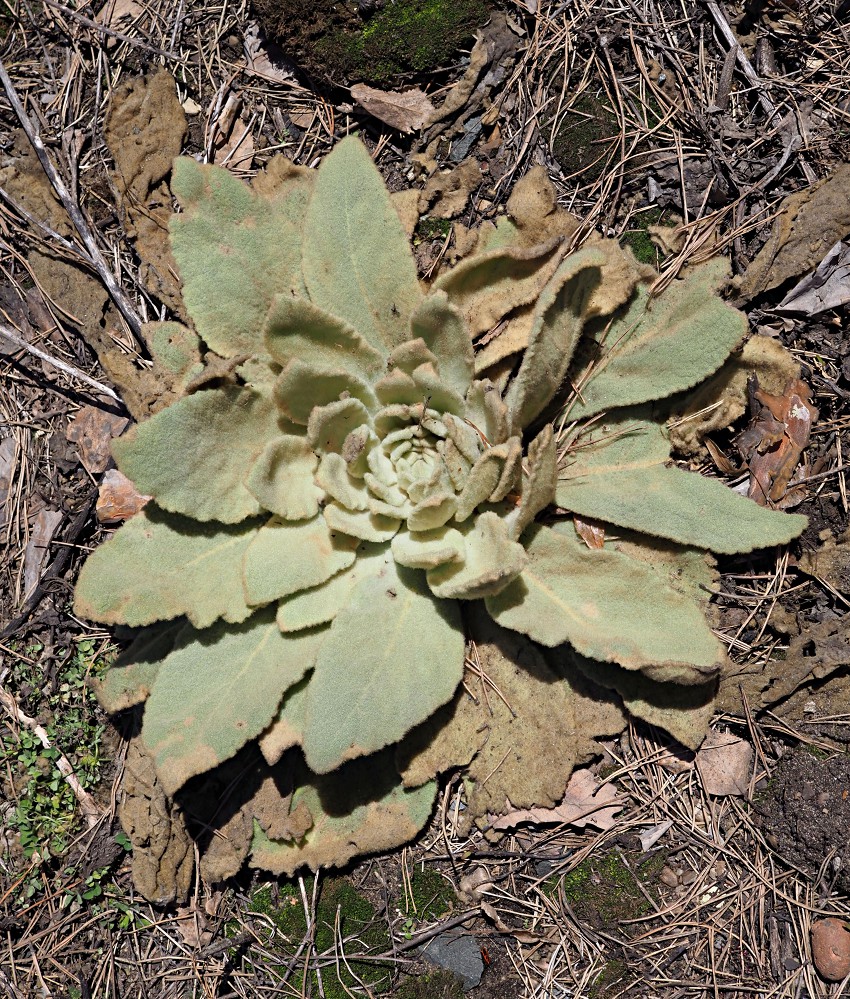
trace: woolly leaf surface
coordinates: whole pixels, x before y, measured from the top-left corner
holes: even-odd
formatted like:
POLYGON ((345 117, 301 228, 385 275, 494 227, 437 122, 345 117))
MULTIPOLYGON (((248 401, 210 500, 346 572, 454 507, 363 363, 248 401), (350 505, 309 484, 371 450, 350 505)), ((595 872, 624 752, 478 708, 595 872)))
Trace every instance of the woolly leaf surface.
POLYGON ((125 624, 135 627, 186 615, 195 627, 204 628, 220 617, 231 622, 241 622, 254 611, 246 604, 241 581, 241 565, 246 550, 258 532, 258 522, 229 526, 218 524, 201 524, 160 510, 150 504, 128 521, 89 557, 81 572, 75 594, 75 612, 82 617, 110 624, 125 624))
POLYGON ((469 331, 459 310, 450 304, 446 292, 436 291, 424 299, 412 317, 411 326, 413 337, 422 339, 436 357, 442 382, 459 396, 464 397, 471 386, 474 370, 472 341, 469 331))
POLYGON ((308 764, 316 773, 326 773, 347 760, 372 753, 400 739, 409 730, 450 699, 463 674, 464 636, 457 604, 433 599, 420 572, 404 569, 389 560, 384 574, 363 579, 354 587, 349 602, 334 618, 327 641, 323 644, 309 688, 304 750, 308 764))
POLYGON ((705 684, 684 685, 653 680, 642 674, 626 670, 616 664, 599 662, 578 655, 566 649, 563 654, 595 684, 617 691, 630 715, 667 732, 683 745, 691 749, 697 749, 703 741, 714 712, 718 686, 716 678, 705 684))
POLYGON ((349 137, 338 144, 320 165, 306 214, 303 238, 303 273, 310 299, 319 307, 335 314, 350 324, 377 350, 389 349, 409 338, 409 319, 421 299, 415 264, 408 240, 383 181, 366 148, 357 138, 349 137))
POLYGON ((260 512, 261 506, 245 484, 251 469, 268 443, 280 435, 276 409, 270 397, 252 389, 230 386, 204 391, 181 399, 136 427, 112 445, 119 469, 132 480, 140 492, 154 496, 159 506, 171 512, 184 514, 200 521, 216 520, 225 523, 236 523, 260 512))
POLYGON ((606 261, 605 254, 591 247, 570 255, 565 259, 542 292, 535 306, 530 337, 520 368, 508 392, 507 401, 510 408, 513 432, 517 433, 530 424, 545 408, 561 387, 584 323, 589 299, 599 282, 602 266, 606 261))
POLYGON ((145 706, 142 739, 154 757, 157 773, 167 793, 172 794, 193 776, 210 770, 233 756, 244 744, 258 736, 273 718, 284 694, 309 669, 326 634, 321 630, 283 635, 276 626, 272 609, 255 615, 250 621, 238 626, 218 624, 203 632, 181 636, 180 646, 164 660, 145 706))
POLYGON ((254 465, 246 481, 247 487, 262 508, 289 520, 299 520, 314 517, 318 512, 321 493, 314 483, 314 476, 318 463, 318 459, 304 438, 287 434, 268 444, 254 465))
POLYGON ((571 373, 572 383, 580 387, 580 395, 569 408, 570 420, 592 416, 604 410, 663 398, 692 387, 719 369, 746 333, 746 319, 743 314, 726 304, 714 291, 727 264, 723 258, 687 271, 684 278, 674 282, 652 300, 645 286, 639 286, 629 305, 618 312, 613 321, 599 320, 595 334, 601 347, 579 362, 571 373))
POLYGON ((472 337, 493 329, 502 318, 515 309, 536 300, 557 266, 557 240, 527 249, 511 246, 504 246, 467 257, 435 282, 434 289, 446 293, 451 304, 458 308, 466 323, 472 337))
POLYGON ((177 634, 186 626, 183 618, 164 626, 160 624, 144 629, 136 635, 128 648, 121 652, 111 665, 102 679, 94 681, 94 688, 100 704, 108 713, 113 714, 143 702, 148 696, 158 673, 162 660, 173 650, 177 634))
POLYGON ((171 250, 181 272, 183 299, 201 338, 222 357, 261 353, 263 323, 275 294, 292 293, 300 287, 302 228, 312 178, 304 174, 291 175, 271 198, 258 195, 224 168, 200 165, 190 158, 176 159, 170 184, 184 211, 170 220, 171 250))
POLYGON ((288 749, 301 744, 305 724, 307 701, 306 693, 310 676, 309 672, 306 676, 287 691, 272 722, 259 738, 258 744, 265 760, 271 766, 277 764, 288 749))
POLYGON ((430 569, 447 562, 460 562, 464 560, 466 547, 463 534, 455 528, 443 526, 422 532, 404 531, 399 533, 392 539, 392 554, 397 563, 409 568, 420 569, 430 569))
POLYGON ((664 467, 670 452, 663 425, 647 420, 643 411, 638 409, 595 424, 593 429, 569 455, 556 489, 557 503, 571 512, 684 544, 723 553, 738 553, 789 542, 806 527, 806 517, 771 511, 738 494, 716 480, 676 468, 664 467))
POLYGON ((514 540, 518 540, 537 515, 555 500, 557 469, 557 456, 553 429, 551 424, 547 424, 529 446, 526 466, 529 473, 522 480, 521 502, 516 514, 510 517, 511 535, 514 540))
POLYGON ((245 598, 250 605, 261 605, 322 583, 354 562, 356 541, 348 536, 332 533, 323 517, 317 516, 310 520, 289 522, 274 517, 258 531, 245 552, 243 567, 245 598))
POLYGON ((294 631, 331 621, 349 601, 354 586, 365 578, 387 573, 392 557, 388 544, 362 544, 358 550, 354 563, 348 568, 338 573, 320 585, 294 594, 281 600, 278 606, 277 621, 282 631, 294 631))
POLYGON ((526 534, 529 563, 521 576, 500 593, 485 600, 492 616, 502 625, 521 632, 549 648, 567 642, 583 655, 635 669, 662 664, 682 682, 699 682, 714 673, 722 658, 721 648, 705 621, 701 609, 691 600, 666 586, 651 568, 612 550, 590 550, 573 535, 536 524, 526 534))
POLYGON ((275 401, 287 418, 303 426, 308 425, 310 414, 315 407, 321 407, 349 396, 358 399, 368 408, 378 409, 378 400, 369 385, 356 376, 340 369, 323 369, 296 359, 289 362, 278 377, 274 389, 275 401))
POLYGON ((283 366, 291 359, 297 359, 321 369, 342 370, 369 384, 383 371, 386 352, 371 345, 348 322, 304 299, 280 295, 275 298, 265 324, 265 346, 272 358, 283 366))
POLYGON ((384 753, 376 757, 350 763, 337 772, 324 776, 303 774, 303 782, 293 796, 292 808, 304 804, 314 819, 312 825, 299 841, 272 841, 257 824, 252 844, 249 865, 276 874, 292 875, 299 868, 307 866, 314 870, 343 865, 354 856, 393 849, 413 839, 429 820, 438 787, 432 782, 414 790, 404 789, 392 764, 392 754, 384 753))
POLYGON ((510 539, 508 524, 495 513, 488 511, 481 514, 472 522, 462 525, 456 533, 464 535, 465 557, 462 561, 443 560, 443 563, 427 571, 427 580, 432 592, 440 599, 476 599, 500 592, 524 570, 528 560, 523 546, 510 539))

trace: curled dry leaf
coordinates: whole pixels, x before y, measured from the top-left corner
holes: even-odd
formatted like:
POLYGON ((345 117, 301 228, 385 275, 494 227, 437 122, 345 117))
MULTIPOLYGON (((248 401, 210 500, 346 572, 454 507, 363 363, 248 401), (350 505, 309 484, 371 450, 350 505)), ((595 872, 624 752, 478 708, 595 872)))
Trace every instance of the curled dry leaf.
POLYGON ((493 882, 487 869, 482 866, 478 866, 460 880, 458 887, 458 898, 463 904, 472 905, 479 903, 484 893, 493 887, 493 882))
POLYGON ((786 510, 800 503, 806 495, 802 488, 793 488, 795 474, 803 451, 808 443, 812 424, 817 420, 818 412, 811 402, 811 392, 807 384, 799 379, 789 380, 782 395, 774 395, 760 389, 757 376, 753 376, 748 384, 751 411, 753 415, 751 424, 738 438, 737 447, 750 469, 750 482, 748 496, 760 505, 786 510))
POLYGON ((719 796, 736 795, 745 795, 748 790, 752 766, 753 752, 752 746, 744 740, 730 734, 715 731, 709 733, 696 756, 696 762, 706 793, 719 796))
POLYGON ((850 928, 844 920, 832 917, 814 921, 811 932, 812 954, 815 966, 820 976, 828 981, 840 981, 850 973, 850 928))
POLYGON ((393 128, 405 134, 422 129, 429 123, 435 112, 434 105, 425 93, 419 87, 401 92, 380 90, 363 84, 355 84, 351 89, 351 95, 369 114, 393 128))
POLYGON ((95 407, 85 406, 77 412, 66 430, 66 440, 77 445, 81 462, 89 473, 96 474, 102 472, 106 469, 111 459, 111 443, 113 438, 119 436, 129 424, 128 418, 119 416, 95 407))
POLYGON ((570 779, 562 802, 553 809, 536 808, 512 811, 493 822, 493 828, 501 830, 512 828, 523 822, 531 822, 539 824, 554 823, 568 823, 583 829, 589 825, 602 830, 610 829, 616 824, 616 815, 624 806, 611 784, 603 784, 587 769, 574 771, 570 779))
POLYGON ((591 549, 603 549, 605 540, 605 525, 601 523, 583 518, 579 516, 575 516, 573 520, 576 532, 583 542, 591 549))

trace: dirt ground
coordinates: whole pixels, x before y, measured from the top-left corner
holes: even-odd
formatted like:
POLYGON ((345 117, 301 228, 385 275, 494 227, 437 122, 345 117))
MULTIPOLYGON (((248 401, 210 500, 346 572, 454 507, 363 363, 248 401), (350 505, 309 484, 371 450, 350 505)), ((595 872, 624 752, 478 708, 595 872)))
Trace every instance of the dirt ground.
MULTIPOLYGON (((850 641, 845 622, 850 590, 846 457, 850 431, 850 3, 833 1, 528 0, 499 5, 380 2, 325 4, 114 0, 74 5, 45 0, 1 0, 0 5, 0 576, 0 994, 16 997, 350 996, 455 997, 478 999, 699 999, 810 999, 848 995, 850 975, 827 981, 812 961, 811 926, 824 917, 850 918, 850 641), (643 723, 600 745, 591 775, 617 797, 606 828, 524 823, 499 837, 462 833, 463 775, 445 782, 431 826, 412 846, 335 871, 271 883, 252 871, 219 886, 193 880, 187 903, 155 908, 133 886, 129 842, 115 815, 126 777, 128 724, 112 727, 90 690, 122 638, 74 618, 70 598, 80 564, 127 512, 105 510, 111 440, 154 409, 173 387, 145 354, 141 322, 182 316, 179 283, 164 233, 174 203, 167 183, 173 157, 183 152, 253 178, 277 152, 310 167, 352 130, 362 134, 392 191, 413 190, 415 254, 423 278, 451 256, 470 229, 499 217, 515 180, 542 163, 578 224, 576 244, 594 230, 619 238, 670 281, 685 264, 725 254, 733 276, 726 295, 748 315, 750 333, 789 349, 818 413, 785 503, 809 517, 809 529, 787 548, 721 559, 711 622, 729 654, 712 729, 720 770, 643 723), (426 958, 435 950, 455 951, 445 972, 426 958)), ((711 427, 714 403, 682 424, 681 465, 747 489, 736 441, 749 420, 741 404, 731 426, 711 427)))

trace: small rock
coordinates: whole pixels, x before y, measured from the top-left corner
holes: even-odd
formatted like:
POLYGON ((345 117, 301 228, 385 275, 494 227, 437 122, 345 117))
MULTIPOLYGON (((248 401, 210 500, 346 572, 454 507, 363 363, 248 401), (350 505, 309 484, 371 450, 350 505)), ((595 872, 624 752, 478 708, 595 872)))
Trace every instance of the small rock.
POLYGON ((660 874, 660 880, 666 885, 672 888, 678 887, 679 883, 679 879, 675 872, 665 865, 660 874))
POLYGON ((480 946, 474 937, 458 930, 449 930, 435 937, 421 949, 421 955, 434 964, 452 972, 460 979, 464 991, 468 991, 479 984, 484 967, 480 946))
POLYGON ((116 469, 110 469, 104 475, 100 485, 96 507, 96 516, 100 524, 112 524, 125 520, 139 512, 151 498, 138 492, 131 480, 116 469))
POLYGON ((818 973, 827 981, 840 981, 850 973, 850 927, 841 919, 831 917, 815 921, 812 927, 811 936, 813 960, 818 973))

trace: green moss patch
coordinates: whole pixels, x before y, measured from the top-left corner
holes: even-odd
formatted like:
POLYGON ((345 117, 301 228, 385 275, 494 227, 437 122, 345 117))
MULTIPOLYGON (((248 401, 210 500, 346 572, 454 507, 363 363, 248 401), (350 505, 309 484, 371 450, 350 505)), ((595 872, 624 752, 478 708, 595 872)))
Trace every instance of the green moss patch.
POLYGON ((621 242, 630 247, 639 261, 657 267, 665 255, 653 242, 647 228, 652 225, 667 225, 671 228, 675 227, 674 223, 669 222, 669 213, 661 209, 654 207, 631 217, 629 228, 625 230, 621 238, 621 242))
POLYGON ((566 175, 581 174, 584 181, 594 181, 600 177, 619 140, 620 131, 617 117, 607 102, 589 93, 584 93, 576 101, 560 122, 552 137, 552 152, 566 175))
POLYGON ((598 857, 590 857, 561 878, 555 877, 544 883, 544 891, 552 897, 557 895, 560 882, 565 899, 579 918, 587 922, 596 929, 617 930, 621 921, 639 918, 652 910, 644 891, 653 899, 658 899, 658 878, 665 861, 664 852, 647 856, 639 852, 622 853, 613 850, 598 857))
POLYGON ((400 985, 394 993, 395 999, 462 999, 464 993, 460 982, 455 975, 447 971, 437 971, 415 978, 409 978, 400 985))
MULTIPOLYGON (((344 877, 326 879, 321 886, 317 905, 315 939, 315 952, 319 954, 333 949, 338 912, 339 932, 344 939, 355 935, 357 941, 346 945, 346 954, 387 951, 392 944, 383 924, 375 918, 375 908, 344 877)), ((308 931, 300 893, 294 885, 273 886, 267 883, 252 893, 250 910, 269 918, 285 939, 275 949, 284 965, 290 958, 308 931)), ((345 999, 360 980, 378 994, 387 992, 391 983, 391 967, 380 962, 349 960, 339 962, 339 978, 333 964, 323 967, 321 975, 325 999, 345 999)), ((319 994, 318 974, 299 970, 291 980, 300 994, 319 994)))
POLYGON ((458 48, 471 40, 477 28, 486 22, 490 10, 484 0, 398 0, 386 3, 370 15, 361 16, 357 3, 334 3, 329 0, 319 0, 308 8, 292 0, 254 0, 256 13, 267 35, 282 45, 305 71, 318 78, 337 84, 359 81, 375 84, 386 84, 396 76, 433 71, 450 63, 458 48))
POLYGON ((417 869, 413 871, 410 880, 412 899, 409 894, 400 907, 406 915, 423 922, 436 920, 452 908, 456 899, 454 891, 449 883, 437 872, 431 869, 417 869))

